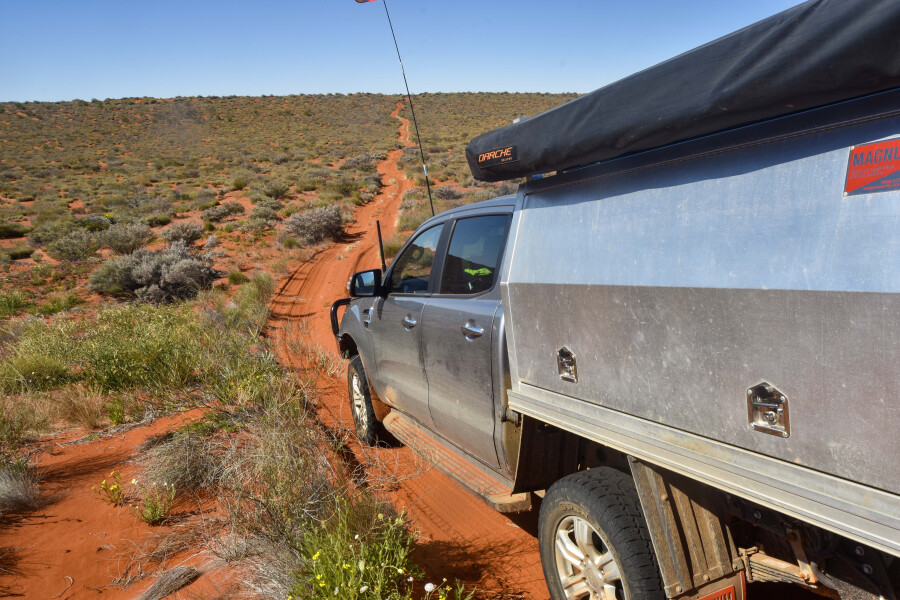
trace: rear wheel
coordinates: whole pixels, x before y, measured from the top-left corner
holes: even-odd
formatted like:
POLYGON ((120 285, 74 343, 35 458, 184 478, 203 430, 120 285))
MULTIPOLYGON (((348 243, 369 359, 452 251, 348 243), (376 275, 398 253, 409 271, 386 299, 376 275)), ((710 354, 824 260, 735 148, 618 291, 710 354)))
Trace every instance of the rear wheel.
POLYGON ((367 445, 374 446, 378 440, 378 431, 379 423, 376 418, 372 402, 369 384, 360 356, 356 355, 351 359, 348 369, 348 390, 355 427, 360 440, 367 445))
POLYGON ((571 475, 550 486, 542 504, 539 525, 539 541, 543 570, 553 600, 664 600, 665 596, 658 566, 633 482, 628 476, 607 466, 571 475))

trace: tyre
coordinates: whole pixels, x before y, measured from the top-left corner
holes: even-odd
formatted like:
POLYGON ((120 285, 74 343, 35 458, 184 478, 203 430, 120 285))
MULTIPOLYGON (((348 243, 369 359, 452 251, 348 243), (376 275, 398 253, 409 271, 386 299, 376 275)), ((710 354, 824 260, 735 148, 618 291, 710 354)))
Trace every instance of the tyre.
POLYGON ((539 521, 539 543, 543 570, 553 600, 666 600, 661 577, 646 524, 632 479, 616 470, 606 466, 570 475, 558 481, 550 487, 542 503, 539 521))
POLYGON ((364 444, 373 446, 377 443, 380 424, 375 417, 368 380, 360 356, 356 355, 351 359, 348 369, 348 390, 353 418, 358 437, 364 444))

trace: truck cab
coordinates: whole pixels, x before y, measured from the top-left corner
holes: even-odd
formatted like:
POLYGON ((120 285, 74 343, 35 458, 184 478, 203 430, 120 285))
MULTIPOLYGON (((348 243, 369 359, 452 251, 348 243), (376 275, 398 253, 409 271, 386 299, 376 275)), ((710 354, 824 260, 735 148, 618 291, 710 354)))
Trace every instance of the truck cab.
MULTIPOLYGON (((501 411, 503 407, 496 397, 504 388, 504 375, 493 366, 505 363, 504 327, 499 278, 516 197, 504 197, 444 212, 423 224, 398 253, 385 273, 370 271, 354 276, 353 292, 371 294, 355 298, 348 307, 337 335, 343 355, 357 353, 373 396, 373 415, 384 417, 390 408, 418 427, 440 436, 442 441, 466 452, 480 468, 510 476, 510 465, 503 443, 501 411)), ((365 424, 367 417, 359 411, 366 406, 354 404, 354 416, 365 424)), ((366 441, 374 441, 377 425, 373 425, 366 441)))

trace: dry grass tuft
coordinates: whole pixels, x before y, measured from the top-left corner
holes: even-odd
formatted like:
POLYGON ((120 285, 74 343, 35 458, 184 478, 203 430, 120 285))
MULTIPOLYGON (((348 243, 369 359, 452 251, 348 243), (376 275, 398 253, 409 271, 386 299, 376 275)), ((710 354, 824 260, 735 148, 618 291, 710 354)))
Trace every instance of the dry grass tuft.
POLYGON ((105 420, 107 399, 101 392, 91 387, 76 385, 69 389, 66 394, 61 394, 59 406, 60 416, 66 421, 77 424, 88 430, 98 429, 105 420))
POLYGON ((160 600, 191 584, 203 574, 194 567, 188 566, 178 566, 167 571, 149 588, 139 597, 139 600, 160 600))
POLYGON ((36 509, 41 505, 41 498, 39 486, 39 477, 35 467, 23 459, 15 459, 0 463, 0 515, 12 512, 17 512, 36 509))
POLYGON ((195 492, 213 486, 220 476, 221 464, 216 455, 218 449, 210 438, 199 433, 187 430, 176 432, 163 441, 153 446, 147 453, 147 461, 140 478, 149 482, 173 484, 179 494, 195 492))

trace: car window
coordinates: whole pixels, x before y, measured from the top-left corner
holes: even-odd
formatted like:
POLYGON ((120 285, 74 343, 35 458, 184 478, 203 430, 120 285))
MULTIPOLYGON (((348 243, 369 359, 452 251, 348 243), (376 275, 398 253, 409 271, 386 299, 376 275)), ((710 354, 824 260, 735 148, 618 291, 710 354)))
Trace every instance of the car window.
POLYGON ((452 234, 439 291, 444 294, 474 294, 489 290, 493 286, 502 249, 506 240, 508 215, 487 215, 489 216, 472 217, 458 220, 452 234))
POLYGON ((391 278, 391 292, 406 293, 427 293, 434 260, 443 225, 438 225, 419 234, 400 256, 396 259, 391 278))

